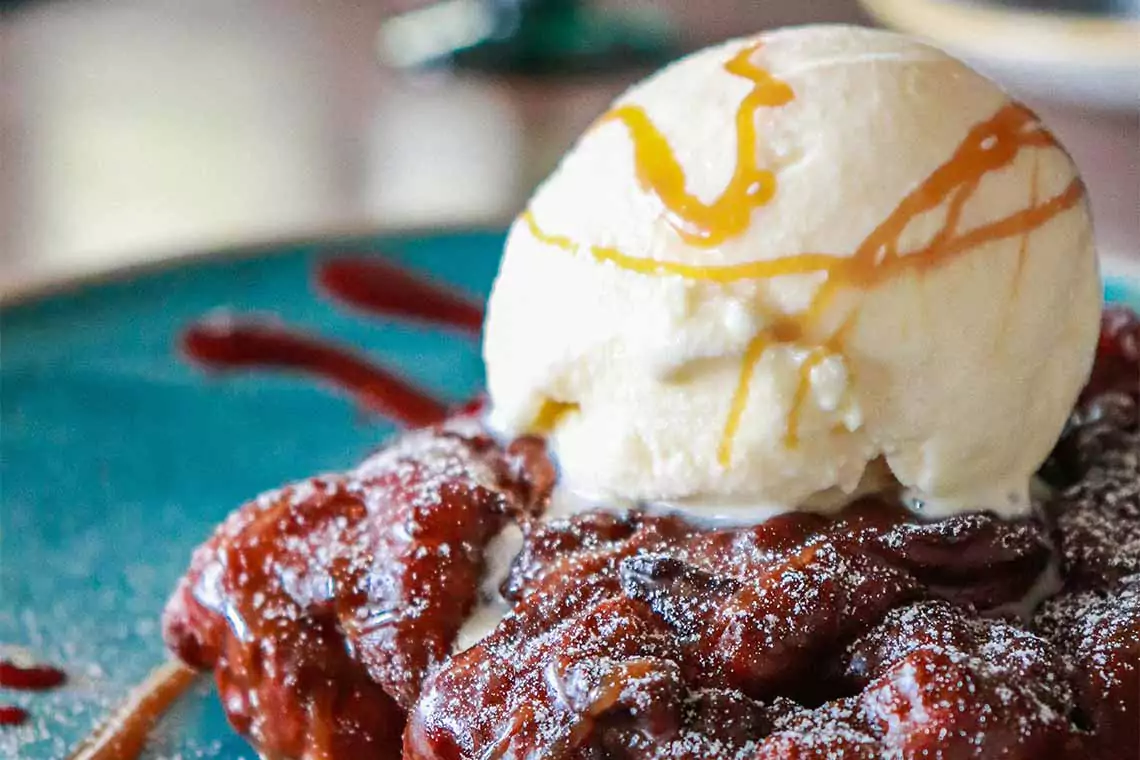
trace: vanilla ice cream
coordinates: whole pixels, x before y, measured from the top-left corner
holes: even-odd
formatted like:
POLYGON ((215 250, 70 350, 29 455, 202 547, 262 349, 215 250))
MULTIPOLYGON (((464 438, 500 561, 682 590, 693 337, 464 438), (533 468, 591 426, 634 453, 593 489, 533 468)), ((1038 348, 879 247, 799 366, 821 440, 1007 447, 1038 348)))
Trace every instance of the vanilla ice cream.
POLYGON ((487 317, 485 352, 493 424, 507 434, 548 434, 566 487, 592 497, 669 504, 711 517, 837 503, 858 489, 896 481, 932 514, 983 507, 1008 514, 1024 509, 1028 480, 1052 447, 1090 368, 1098 327, 1100 288, 1084 189, 1071 160, 1034 116, 986 79, 939 51, 890 32, 836 26, 794 28, 727 43, 686 57, 630 90, 586 133, 537 192, 511 231, 487 317))

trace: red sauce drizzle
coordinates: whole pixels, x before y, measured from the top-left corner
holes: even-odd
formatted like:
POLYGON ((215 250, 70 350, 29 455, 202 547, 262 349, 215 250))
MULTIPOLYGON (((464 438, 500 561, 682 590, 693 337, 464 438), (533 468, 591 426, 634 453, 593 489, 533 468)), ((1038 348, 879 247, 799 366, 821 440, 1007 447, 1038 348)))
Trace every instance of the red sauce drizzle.
MULTIPOLYGON (((181 343, 182 351, 194 361, 212 370, 231 370, 247 367, 288 369, 315 376, 355 396, 364 406, 408 427, 422 427, 442 421, 448 413, 447 406, 389 370, 339 346, 276 324, 261 321, 221 320, 205 320, 187 328, 181 343)), ((372 259, 348 258, 321 263, 316 275, 320 287, 337 301, 369 312, 452 327, 476 336, 480 332, 483 318, 483 308, 458 293, 411 275, 393 263, 372 259)))
POLYGON ((36 691, 43 691, 53 689, 62 685, 66 680, 65 672, 52 666, 38 665, 23 667, 3 659, 0 663, 0 687, 17 690, 36 691))
POLYGON ((481 306, 458 294, 411 275, 393 263, 374 259, 338 259, 321 264, 317 272, 317 281, 327 293, 344 303, 368 312, 399 317, 452 327, 477 335, 481 330, 484 314, 481 306))
MULTIPOLYGON (((391 372, 349 350, 279 324, 255 320, 207 319, 190 326, 181 337, 181 349, 187 357, 211 370, 230 371, 242 368, 289 369, 322 379, 353 395, 364 405, 408 427, 422 427, 442 421, 448 414, 448 406, 391 372)), ((477 336, 481 328, 484 313, 479 306, 453 292, 409 275, 394 264, 373 260, 347 259, 327 262, 318 269, 317 278, 321 288, 340 302, 369 312, 449 326, 477 336)), ((72 760, 123 760, 136 757, 142 750, 151 727, 194 680, 194 672, 179 664, 168 662, 135 691, 124 705, 73 753, 72 760)), ((0 720, 22 721, 27 715, 17 708, 0 708, 0 720)))
POLYGON ((29 719, 30 715, 25 709, 14 706, 0 706, 0 726, 16 726, 21 725, 29 719))
MULTIPOLYGON (((66 673, 55 667, 44 665, 21 666, 6 660, 0 660, 0 687, 23 691, 45 691, 57 688, 66 682, 66 673)), ((23 724, 30 716, 27 710, 14 706, 0 706, 0 726, 11 726, 23 724)))
POLYGON ((267 367, 294 370, 321 378, 352 394, 365 406, 409 427, 425 426, 441 421, 448 414, 446 405, 426 394, 391 372, 362 358, 351 351, 278 325, 253 321, 207 320, 188 327, 182 338, 182 349, 191 359, 212 370, 231 370, 244 367, 267 367))

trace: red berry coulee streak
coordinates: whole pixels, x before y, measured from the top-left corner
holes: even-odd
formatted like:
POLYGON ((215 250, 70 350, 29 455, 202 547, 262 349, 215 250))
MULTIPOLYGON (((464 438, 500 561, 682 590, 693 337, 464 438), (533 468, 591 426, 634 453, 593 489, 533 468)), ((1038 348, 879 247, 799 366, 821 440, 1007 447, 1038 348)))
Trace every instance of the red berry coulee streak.
MULTIPOLYGON (((65 683, 67 678, 65 672, 55 667, 44 665, 21 666, 7 660, 0 660, 0 687, 22 691, 46 691, 54 689, 65 683)), ((16 706, 0 706, 0 726, 12 726, 24 724, 30 716, 27 710, 16 706)))
POLYGON ((17 726, 27 722, 30 716, 28 712, 22 708, 14 706, 0 706, 0 726, 17 726))
POLYGON ((377 259, 352 258, 334 260, 322 263, 317 270, 317 281, 323 290, 337 300, 367 312, 416 320, 456 328, 475 335, 481 331, 484 314, 481 305, 449 289, 421 279, 409 273, 393 263, 377 259))
POLYGON ((181 345, 185 354, 197 363, 214 370, 231 370, 247 367, 290 369, 322 379, 350 393, 365 406, 407 427, 427 426, 443 420, 447 413, 446 405, 418 389, 402 378, 348 350, 275 324, 252 321, 208 320, 193 325, 183 334, 181 345))
POLYGON ((24 667, 6 660, 0 660, 0 687, 16 690, 33 691, 43 691, 53 689, 62 685, 66 680, 65 672, 55 667, 43 665, 35 665, 24 667))

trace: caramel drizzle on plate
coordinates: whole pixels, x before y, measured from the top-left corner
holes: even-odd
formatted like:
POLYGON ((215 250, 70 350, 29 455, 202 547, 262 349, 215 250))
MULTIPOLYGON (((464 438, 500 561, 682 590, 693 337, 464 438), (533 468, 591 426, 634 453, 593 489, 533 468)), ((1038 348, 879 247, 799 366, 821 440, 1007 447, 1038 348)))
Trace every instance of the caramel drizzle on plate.
MULTIPOLYGON (((785 317, 755 336, 746 347, 736 387, 718 447, 718 462, 730 467, 734 441, 746 408, 754 370, 768 346, 801 343, 816 332, 838 293, 851 288, 867 290, 908 273, 919 274, 938 267, 985 243, 1017 236, 1025 240, 1029 234, 1083 199, 1084 185, 1076 177, 1060 193, 1038 201, 1036 187, 1027 206, 996 220, 962 232, 959 228, 964 206, 973 198, 985 175, 1009 166, 1025 148, 1052 148, 1058 145, 1027 107, 1009 102, 988 119, 974 126, 948 159, 902 199, 893 211, 848 255, 808 252, 773 259, 725 265, 698 265, 634 257, 612 247, 586 245, 542 229, 530 209, 520 217, 536 240, 572 253, 585 250, 598 262, 646 276, 675 276, 692 281, 721 284, 791 275, 822 274, 825 278, 803 312, 785 317), (925 245, 903 254, 899 250, 900 237, 917 217, 943 207, 947 210, 941 226, 925 245)), ((710 248, 747 230, 753 210, 771 199, 776 188, 774 175, 757 167, 755 114, 761 107, 783 105, 793 98, 791 89, 750 61, 759 45, 748 45, 724 65, 728 72, 751 79, 756 84, 737 109, 737 165, 728 187, 712 204, 703 204, 684 190, 684 172, 664 137, 640 108, 625 105, 602 117, 600 124, 616 119, 626 125, 634 144, 635 168, 641 186, 660 198, 672 225, 687 243, 710 248)), ((811 371, 829 356, 843 354, 846 333, 851 329, 856 315, 853 311, 830 336, 807 346, 788 418, 785 445, 797 446, 799 417, 809 391, 811 371)))
POLYGON ((122 705, 69 755, 68 760, 136 760, 142 753, 152 728, 171 707, 196 681, 199 673, 177 662, 168 661, 151 673, 144 682, 134 689, 122 705))

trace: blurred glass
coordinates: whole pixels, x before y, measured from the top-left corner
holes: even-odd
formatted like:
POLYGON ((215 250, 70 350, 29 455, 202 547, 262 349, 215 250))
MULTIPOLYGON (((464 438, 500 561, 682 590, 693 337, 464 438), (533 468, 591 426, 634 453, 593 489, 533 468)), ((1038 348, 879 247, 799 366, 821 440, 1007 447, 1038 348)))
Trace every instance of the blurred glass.
POLYGON ((645 8, 638 12, 600 9, 579 0, 444 0, 385 21, 378 36, 379 55, 384 63, 401 68, 444 65, 503 74, 540 76, 590 74, 631 67, 648 67, 660 65, 678 54, 675 33, 665 13, 645 8))

